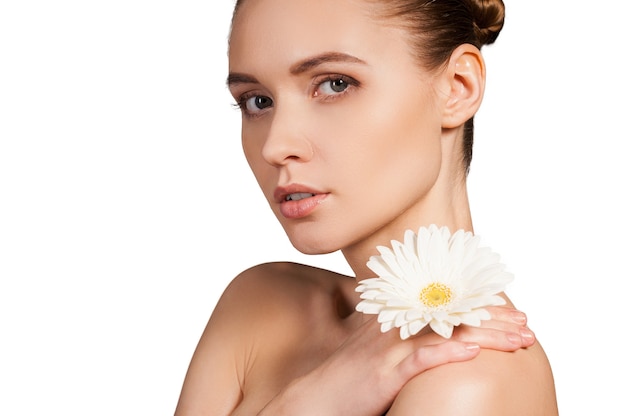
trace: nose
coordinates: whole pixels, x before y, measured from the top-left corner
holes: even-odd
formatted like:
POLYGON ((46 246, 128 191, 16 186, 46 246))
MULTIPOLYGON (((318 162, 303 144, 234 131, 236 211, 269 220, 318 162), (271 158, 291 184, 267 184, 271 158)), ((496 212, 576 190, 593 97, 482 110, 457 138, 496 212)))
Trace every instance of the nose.
POLYGON ((290 109, 283 107, 281 108, 275 107, 273 118, 262 149, 262 156, 268 163, 274 166, 282 166, 292 161, 305 162, 310 160, 313 155, 313 148, 311 143, 307 137, 304 120, 307 119, 295 108, 290 109))

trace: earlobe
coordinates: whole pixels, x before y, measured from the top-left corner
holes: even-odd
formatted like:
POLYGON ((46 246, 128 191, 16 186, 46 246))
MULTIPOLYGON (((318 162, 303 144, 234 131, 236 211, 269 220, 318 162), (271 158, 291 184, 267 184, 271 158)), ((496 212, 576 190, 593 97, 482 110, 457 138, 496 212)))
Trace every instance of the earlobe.
POLYGON ((485 65, 480 51, 472 45, 464 44, 456 48, 449 61, 447 71, 447 77, 450 83, 450 92, 445 105, 442 128, 453 128, 458 127, 474 116, 481 104, 484 92, 485 82, 485 65))

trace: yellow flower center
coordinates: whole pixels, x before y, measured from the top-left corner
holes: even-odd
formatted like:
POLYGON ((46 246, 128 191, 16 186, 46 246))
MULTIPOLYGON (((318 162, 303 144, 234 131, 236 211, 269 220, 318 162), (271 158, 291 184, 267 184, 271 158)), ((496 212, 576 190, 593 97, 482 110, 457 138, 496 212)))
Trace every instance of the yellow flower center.
POLYGON ((428 307, 434 308, 447 305, 451 301, 452 295, 452 291, 449 287, 444 284, 438 282, 434 282, 423 288, 419 296, 422 303, 428 307))

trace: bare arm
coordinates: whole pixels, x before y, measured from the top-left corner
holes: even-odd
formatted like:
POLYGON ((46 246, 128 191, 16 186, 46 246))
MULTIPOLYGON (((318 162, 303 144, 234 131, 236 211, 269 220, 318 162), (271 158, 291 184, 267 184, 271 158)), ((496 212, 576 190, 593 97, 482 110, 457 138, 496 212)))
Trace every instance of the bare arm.
POLYGON ((302 356, 309 369, 295 368, 284 353, 305 342, 318 321, 309 308, 299 309, 309 299, 312 288, 305 286, 293 276, 284 277, 284 271, 267 266, 247 273, 233 281, 220 300, 199 343, 191 363, 175 416, 247 414, 274 415, 379 415, 389 408, 407 382, 428 369, 447 363, 470 360, 478 355, 480 347, 511 351, 530 345, 517 333, 522 326, 515 322, 506 310, 493 321, 493 326, 488 328, 467 328, 451 341, 446 341, 434 334, 402 341, 396 330, 382 334, 376 319, 370 317, 324 357, 302 356), (249 368, 254 369, 254 376, 250 378, 249 368))
POLYGON ((184 383, 175 414, 177 416, 193 416, 206 415, 225 416, 231 414, 241 399, 241 391, 239 380, 236 356, 239 346, 233 341, 231 324, 233 320, 228 315, 229 304, 233 301, 231 292, 227 290, 216 307, 202 335, 191 361, 184 383))
POLYGON ((282 391, 260 412, 259 416, 293 415, 308 416, 324 415, 331 416, 361 415, 381 415, 389 406, 404 384, 413 377, 430 368, 447 363, 469 360, 477 356, 480 350, 478 344, 450 341, 442 343, 420 346, 412 341, 399 341, 398 333, 380 334, 378 323, 373 319, 363 325, 359 332, 352 337, 321 365, 306 375, 293 381, 282 391))

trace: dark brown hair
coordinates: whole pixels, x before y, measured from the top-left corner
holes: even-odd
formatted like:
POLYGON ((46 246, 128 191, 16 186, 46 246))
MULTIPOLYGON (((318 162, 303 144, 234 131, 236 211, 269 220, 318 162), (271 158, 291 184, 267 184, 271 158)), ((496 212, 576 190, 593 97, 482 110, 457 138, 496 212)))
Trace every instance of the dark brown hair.
MULTIPOLYGON (((503 0, 366 0, 380 7, 375 8, 377 18, 392 19, 405 28, 413 45, 417 62, 428 70, 435 70, 446 63, 455 49, 462 44, 471 44, 481 49, 483 45, 494 43, 504 25, 505 9, 503 0)), ((464 127, 463 157, 466 173, 468 172, 472 157, 473 139, 473 118, 469 118, 464 127)), ((234 15, 244 1, 237 0, 234 15)))
MULTIPOLYGON (((416 57, 419 64, 428 70, 435 70, 446 63, 455 49, 462 44, 471 44, 481 49, 483 45, 494 43, 504 25, 505 9, 503 0, 388 0, 384 2, 373 0, 367 0, 381 6, 382 13, 381 18, 390 18, 399 22, 406 30, 413 44, 416 57)), ((463 159, 465 170, 467 175, 472 158, 473 140, 473 117, 465 123, 463 141, 463 159)))

